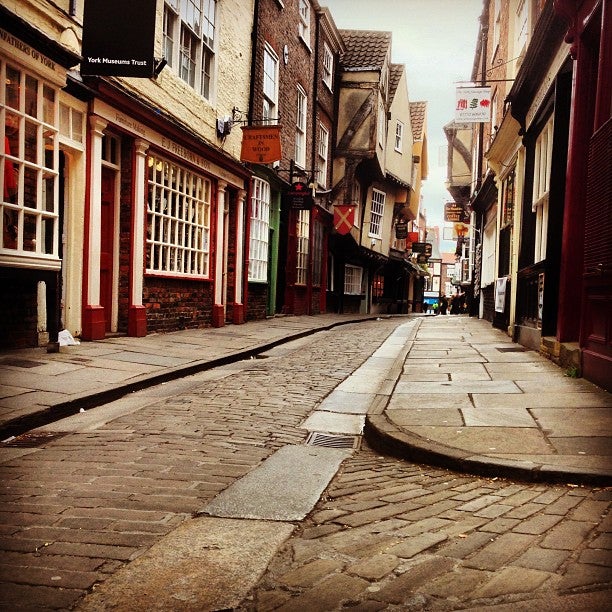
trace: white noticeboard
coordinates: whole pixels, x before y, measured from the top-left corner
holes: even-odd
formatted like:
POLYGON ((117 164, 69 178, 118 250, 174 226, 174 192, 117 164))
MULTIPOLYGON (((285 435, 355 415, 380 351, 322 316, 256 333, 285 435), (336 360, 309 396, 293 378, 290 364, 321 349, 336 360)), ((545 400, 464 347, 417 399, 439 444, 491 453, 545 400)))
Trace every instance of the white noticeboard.
POLYGON ((506 293, 507 277, 503 277, 496 280, 495 291, 495 312, 503 313, 505 308, 505 297, 506 293))

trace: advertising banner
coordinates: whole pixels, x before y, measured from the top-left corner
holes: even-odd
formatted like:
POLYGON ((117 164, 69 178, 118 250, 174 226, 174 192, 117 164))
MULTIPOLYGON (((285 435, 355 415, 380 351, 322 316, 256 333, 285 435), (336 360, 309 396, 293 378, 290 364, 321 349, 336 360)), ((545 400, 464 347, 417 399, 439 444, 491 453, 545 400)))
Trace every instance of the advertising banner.
POLYGON ((131 0, 127 3, 123 0, 87 0, 84 5, 83 32, 81 74, 86 75, 139 77, 153 77, 155 68, 154 47, 156 12, 156 0, 131 0))

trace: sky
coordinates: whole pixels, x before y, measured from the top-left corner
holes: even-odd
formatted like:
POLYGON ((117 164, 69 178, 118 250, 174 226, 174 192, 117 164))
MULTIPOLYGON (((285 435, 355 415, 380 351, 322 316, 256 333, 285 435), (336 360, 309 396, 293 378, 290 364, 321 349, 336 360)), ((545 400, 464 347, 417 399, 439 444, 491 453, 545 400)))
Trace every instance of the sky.
MULTIPOLYGON (((451 198, 444 184, 446 177, 446 139, 442 127, 454 118, 456 83, 470 80, 478 33, 478 18, 482 12, 483 0, 320 0, 320 5, 328 7, 339 29, 383 30, 392 32, 392 62, 406 65, 409 100, 414 101, 426 100, 428 104, 427 125, 429 168, 428 178, 423 187, 423 205, 426 209, 428 226, 443 226, 443 203, 451 198)), ((454 243, 446 241, 440 246, 442 251, 454 251, 454 243)))

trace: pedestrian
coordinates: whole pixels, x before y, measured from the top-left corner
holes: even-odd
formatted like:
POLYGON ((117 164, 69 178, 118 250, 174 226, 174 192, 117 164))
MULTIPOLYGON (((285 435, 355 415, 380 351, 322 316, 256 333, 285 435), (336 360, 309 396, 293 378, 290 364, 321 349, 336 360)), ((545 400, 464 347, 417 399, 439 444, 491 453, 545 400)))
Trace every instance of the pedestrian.
POLYGON ((443 293, 440 299, 440 313, 441 315, 445 315, 447 314, 448 306, 448 299, 446 295, 444 294, 443 293))
POLYGON ((459 314, 460 312, 460 299, 458 291, 457 293, 456 293, 452 296, 451 303, 450 314, 455 315, 459 314))

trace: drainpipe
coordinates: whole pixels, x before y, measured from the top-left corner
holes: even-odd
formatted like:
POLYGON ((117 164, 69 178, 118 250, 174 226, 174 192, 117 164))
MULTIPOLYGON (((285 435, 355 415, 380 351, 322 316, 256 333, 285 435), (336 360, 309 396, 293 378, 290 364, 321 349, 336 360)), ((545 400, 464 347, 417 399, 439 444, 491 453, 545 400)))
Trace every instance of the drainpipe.
MULTIPOLYGON (((485 87, 486 83, 487 48, 488 44, 488 11, 485 11, 481 17, 481 66, 480 85, 485 87)), ((484 122, 479 123, 478 146, 477 173, 476 188, 478 191, 482 184, 483 162, 484 128, 484 122)))
POLYGON ((254 6, 253 15, 254 19, 253 23, 253 27, 251 35, 251 59, 250 82, 249 102, 248 115, 249 124, 251 124, 254 116, 254 97, 255 85, 256 63, 257 46, 258 34, 259 0, 254 0, 254 6))

